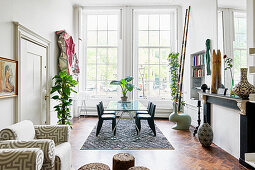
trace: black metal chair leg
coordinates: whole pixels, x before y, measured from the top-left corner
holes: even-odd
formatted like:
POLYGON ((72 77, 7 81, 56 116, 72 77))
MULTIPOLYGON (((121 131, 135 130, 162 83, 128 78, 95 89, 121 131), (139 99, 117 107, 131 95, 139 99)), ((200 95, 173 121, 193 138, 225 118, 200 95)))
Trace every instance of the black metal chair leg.
POLYGON ((97 137, 100 132, 103 122, 103 120, 101 119, 99 119, 96 132, 96 135, 97 137))
POLYGON ((115 129, 116 123, 116 119, 113 119, 112 122, 112 130, 114 130, 114 135, 116 135, 116 127, 115 129))
POLYGON ((148 120, 149 125, 154 134, 155 137, 156 135, 155 124, 153 119, 149 119, 151 120, 148 120))

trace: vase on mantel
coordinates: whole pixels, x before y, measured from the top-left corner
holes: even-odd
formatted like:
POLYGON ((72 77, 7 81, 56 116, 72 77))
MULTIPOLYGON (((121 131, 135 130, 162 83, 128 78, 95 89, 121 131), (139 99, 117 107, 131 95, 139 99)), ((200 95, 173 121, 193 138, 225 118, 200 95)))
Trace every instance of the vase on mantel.
POLYGON ((232 83, 230 89, 230 96, 233 97, 235 96, 235 93, 233 92, 234 84, 234 80, 232 78, 232 83))
POLYGON ((255 87, 251 84, 248 82, 247 77, 247 70, 249 69, 245 68, 242 68, 240 69, 241 73, 241 79, 239 83, 233 88, 233 92, 238 96, 243 99, 244 99, 248 100, 249 94, 254 93, 255 93, 255 87))

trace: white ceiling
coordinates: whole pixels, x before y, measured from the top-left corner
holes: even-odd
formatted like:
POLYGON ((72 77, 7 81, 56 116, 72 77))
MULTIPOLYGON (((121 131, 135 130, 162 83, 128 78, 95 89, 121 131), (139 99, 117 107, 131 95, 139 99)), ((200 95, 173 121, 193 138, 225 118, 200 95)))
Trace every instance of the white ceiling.
POLYGON ((104 5, 104 6, 108 4, 111 5, 142 5, 146 4, 153 5, 167 5, 165 4, 174 5, 183 5, 187 4, 188 1, 186 0, 72 0, 77 4, 82 6, 91 5, 104 5))
POLYGON ((224 8, 232 8, 241 9, 245 10, 246 8, 246 0, 218 0, 218 6, 224 8))

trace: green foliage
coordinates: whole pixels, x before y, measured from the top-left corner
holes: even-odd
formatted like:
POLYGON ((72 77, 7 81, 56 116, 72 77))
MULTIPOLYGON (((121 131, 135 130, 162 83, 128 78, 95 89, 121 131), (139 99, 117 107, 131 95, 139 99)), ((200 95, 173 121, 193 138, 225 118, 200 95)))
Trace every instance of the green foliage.
POLYGON ((54 86, 52 87, 51 94, 52 94, 56 92, 56 94, 51 98, 59 102, 59 104, 55 106, 54 107, 54 108, 57 113, 58 120, 58 124, 66 124, 70 125, 70 120, 71 116, 70 113, 69 106, 72 105, 72 100, 70 96, 71 92, 78 93, 72 88, 75 87, 78 83, 78 82, 74 80, 73 81, 72 75, 69 75, 65 72, 59 72, 59 74, 53 77, 53 80, 55 80, 54 86))
MULTIPOLYGON (((179 65, 180 67, 179 62, 179 53, 170 53, 168 57, 169 68, 170 76, 170 81, 171 79, 170 83, 171 95, 173 102, 176 98, 177 87, 178 81, 178 75, 179 65)), ((182 101, 181 104, 183 106, 185 106, 185 101, 182 101)))
POLYGON ((224 55, 223 59, 224 57, 225 66, 224 70, 230 70, 231 78, 233 82, 233 76, 232 72, 233 64, 233 59, 229 58, 225 55, 224 55))
POLYGON ((122 91, 123 97, 126 97, 127 92, 130 91, 128 92, 132 92, 134 88, 134 85, 128 82, 131 82, 133 79, 133 77, 129 76, 124 79, 119 80, 121 81, 113 80, 115 81, 111 81, 110 85, 120 85, 122 91))

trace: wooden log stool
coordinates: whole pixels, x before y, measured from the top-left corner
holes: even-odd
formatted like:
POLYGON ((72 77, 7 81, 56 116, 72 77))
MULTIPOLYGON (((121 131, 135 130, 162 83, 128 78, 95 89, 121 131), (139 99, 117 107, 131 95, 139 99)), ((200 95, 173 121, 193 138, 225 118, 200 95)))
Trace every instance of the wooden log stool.
POLYGON ((102 163, 91 163, 87 164, 79 168, 78 170, 110 170, 110 167, 109 166, 102 163))
POLYGON ((127 153, 120 153, 113 156, 113 170, 127 170, 131 167, 133 167, 135 163, 135 159, 134 156, 131 155, 127 153))
POLYGON ((141 166, 135 166, 128 169, 129 170, 150 170, 148 168, 141 166))

